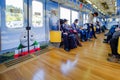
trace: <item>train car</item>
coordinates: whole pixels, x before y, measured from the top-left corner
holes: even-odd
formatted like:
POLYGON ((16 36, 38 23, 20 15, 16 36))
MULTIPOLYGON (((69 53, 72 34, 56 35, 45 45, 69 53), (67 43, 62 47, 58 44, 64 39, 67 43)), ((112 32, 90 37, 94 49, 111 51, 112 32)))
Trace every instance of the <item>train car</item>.
POLYGON ((120 64, 120 6, 120 0, 0 0, 0 80, 120 80, 119 74, 120 64))

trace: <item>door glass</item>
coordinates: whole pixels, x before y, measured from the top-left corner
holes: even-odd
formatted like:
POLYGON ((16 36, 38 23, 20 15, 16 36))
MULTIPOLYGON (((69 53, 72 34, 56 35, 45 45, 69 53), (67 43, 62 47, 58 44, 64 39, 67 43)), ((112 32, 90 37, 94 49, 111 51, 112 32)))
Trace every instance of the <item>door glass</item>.
POLYGON ((61 7, 60 8, 60 18, 63 19, 67 19, 68 20, 68 24, 70 24, 70 9, 65 8, 61 7))
POLYGON ((77 20, 78 18, 78 12, 76 11, 72 11, 72 24, 76 18, 77 20))
POLYGON ((9 28, 14 28, 23 27, 23 0, 6 0, 6 26, 9 28))
POLYGON ((34 1, 32 1, 32 23, 33 27, 42 27, 43 25, 43 6, 42 2, 34 1))

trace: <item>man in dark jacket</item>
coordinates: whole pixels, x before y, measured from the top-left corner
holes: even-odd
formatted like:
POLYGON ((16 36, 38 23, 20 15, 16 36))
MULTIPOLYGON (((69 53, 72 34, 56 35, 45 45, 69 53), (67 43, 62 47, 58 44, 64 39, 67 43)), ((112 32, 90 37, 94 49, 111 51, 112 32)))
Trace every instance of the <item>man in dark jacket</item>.
POLYGON ((118 25, 113 25, 107 34, 104 35, 108 38, 104 39, 103 43, 108 43, 112 37, 114 33, 118 27, 118 25))

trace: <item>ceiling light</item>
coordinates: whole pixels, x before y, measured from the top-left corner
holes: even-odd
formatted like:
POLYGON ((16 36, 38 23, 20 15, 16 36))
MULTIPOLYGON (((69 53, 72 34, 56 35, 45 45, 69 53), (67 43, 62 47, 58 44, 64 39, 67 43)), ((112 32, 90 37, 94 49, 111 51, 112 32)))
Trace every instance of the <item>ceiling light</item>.
POLYGON ((115 0, 115 6, 117 6, 117 2, 115 0))
POLYGON ((93 7, 95 7, 97 10, 97 8, 94 4, 93 7))
POLYGON ((88 0, 85 0, 90 4, 92 4, 92 2, 88 0))

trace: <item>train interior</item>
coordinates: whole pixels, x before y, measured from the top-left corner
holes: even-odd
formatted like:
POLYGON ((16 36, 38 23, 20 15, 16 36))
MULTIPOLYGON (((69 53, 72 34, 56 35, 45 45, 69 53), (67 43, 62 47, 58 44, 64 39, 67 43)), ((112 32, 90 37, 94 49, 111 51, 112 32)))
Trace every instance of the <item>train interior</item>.
POLYGON ((120 0, 0 0, 0 80, 120 80, 119 73, 120 75, 120 0))

